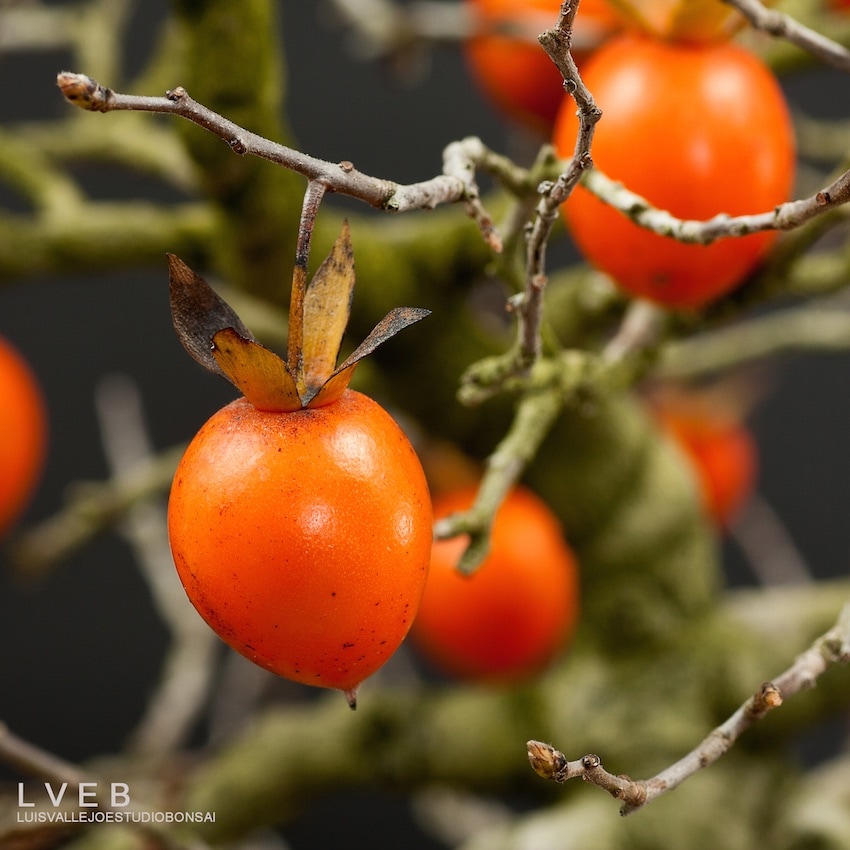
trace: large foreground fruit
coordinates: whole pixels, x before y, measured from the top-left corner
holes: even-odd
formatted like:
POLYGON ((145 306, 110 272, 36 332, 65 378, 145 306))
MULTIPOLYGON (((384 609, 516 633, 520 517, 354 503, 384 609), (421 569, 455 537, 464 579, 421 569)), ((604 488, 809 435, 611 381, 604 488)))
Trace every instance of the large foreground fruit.
POLYGON ((175 474, 169 505, 169 529, 175 564, 189 598, 214 631, 230 646, 264 668, 301 683, 344 690, 352 703, 357 686, 388 659, 406 636, 417 610, 427 574, 432 522, 428 490, 419 461, 403 432, 378 403, 349 389, 339 400, 324 406, 283 413, 260 411, 241 398, 216 413, 193 438, 175 474))

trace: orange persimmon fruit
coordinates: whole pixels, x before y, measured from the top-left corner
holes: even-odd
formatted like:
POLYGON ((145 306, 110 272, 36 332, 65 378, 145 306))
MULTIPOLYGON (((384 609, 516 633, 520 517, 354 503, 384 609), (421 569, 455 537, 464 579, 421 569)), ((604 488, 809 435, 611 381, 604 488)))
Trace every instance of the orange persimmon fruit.
MULTIPOLYGON (((611 5, 632 25, 655 38, 693 44, 697 44, 728 40, 744 25, 745 20, 741 13, 723 0, 610 0, 611 5)), ((764 5, 773 5, 770 1, 764 5)))
POLYGON ((718 528, 725 528, 741 509, 754 490, 758 467, 758 453, 755 439, 744 423, 724 417, 710 417, 681 410, 662 409, 655 412, 663 427, 682 451, 692 465, 696 477, 703 508, 718 528))
MULTIPOLYGON (((444 673, 457 678, 495 683, 510 683, 536 675, 566 644, 576 628, 579 611, 578 569, 575 556, 563 536, 559 522, 549 507, 529 489, 519 486, 508 494, 495 515, 489 553, 472 575, 463 575, 456 567, 468 541, 465 535, 433 542, 429 578, 410 637, 424 658, 444 673)), ((434 502, 434 515, 439 519, 471 507, 476 488, 464 488, 438 496, 434 502)))
MULTIPOLYGON (((584 67, 583 78, 603 113, 593 136, 592 154, 595 167, 656 207, 682 219, 706 220, 722 214, 733 216, 768 213, 789 198, 795 176, 795 141, 789 109, 776 77, 757 56, 733 42, 686 45, 631 34, 615 37, 598 50, 584 67)), ((611 276, 625 292, 673 308, 698 308, 737 287, 764 257, 778 235, 773 230, 719 239, 709 244, 688 244, 646 230, 578 185, 562 208, 569 231, 586 260, 611 276)), ((554 131, 553 141, 561 157, 573 156, 578 127, 575 104, 564 104, 554 131)))
POLYGON ((356 363, 390 335, 428 312, 401 308, 392 312, 340 367, 335 367, 354 284, 353 261, 347 225, 330 256, 295 302, 303 308, 290 323, 290 341, 296 332, 295 359, 288 363, 254 340, 229 307, 177 258, 170 258, 174 323, 186 348, 200 363, 230 379, 245 395, 214 414, 190 443, 176 471, 169 500, 168 527, 174 562, 188 597, 209 625, 231 647, 263 668, 300 683, 342 690, 354 708, 358 685, 386 662, 404 639, 416 614, 426 579, 432 535, 432 509, 426 480, 414 449, 397 423, 377 402, 347 387, 356 363))
POLYGON ((19 517, 31 497, 40 477, 46 452, 47 432, 47 417, 43 395, 34 373, 19 351, 6 339, 0 337, 0 535, 4 535, 19 517))
MULTIPOLYGON (((555 24, 561 5, 560 0, 466 0, 477 33, 464 43, 464 53, 472 78, 484 95, 508 118, 523 126, 545 134, 549 133, 564 97, 563 81, 557 68, 535 39, 539 33, 555 24)), ((621 26, 620 18, 609 8, 608 0, 582 0, 575 21, 573 36, 573 57, 580 65, 597 45, 621 26)))

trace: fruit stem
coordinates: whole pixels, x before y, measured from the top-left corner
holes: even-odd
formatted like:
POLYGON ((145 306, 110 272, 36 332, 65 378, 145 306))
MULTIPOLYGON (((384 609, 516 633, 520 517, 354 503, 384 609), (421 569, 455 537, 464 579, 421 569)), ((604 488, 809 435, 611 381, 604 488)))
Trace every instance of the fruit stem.
POLYGON ((304 300, 306 291, 307 269, 314 226, 318 210, 327 188, 324 182, 317 180, 310 180, 307 186, 303 202, 296 245, 296 255, 292 281, 289 316, 287 365, 296 382, 300 386, 299 378, 303 370, 304 314, 304 300))

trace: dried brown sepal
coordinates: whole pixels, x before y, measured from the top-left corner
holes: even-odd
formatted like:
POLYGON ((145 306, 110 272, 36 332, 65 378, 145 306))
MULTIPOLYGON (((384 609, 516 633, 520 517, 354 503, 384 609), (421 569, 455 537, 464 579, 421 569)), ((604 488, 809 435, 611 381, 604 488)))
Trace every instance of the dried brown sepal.
POLYGON ((391 310, 373 329, 366 338, 345 360, 336 371, 340 372, 355 364, 373 352, 382 344, 407 327, 421 320, 430 315, 431 311, 424 308, 399 307, 391 310))
POLYGON ((220 366, 213 354, 212 341, 217 333, 226 328, 231 328, 243 339, 254 340, 253 336, 232 308, 197 274, 175 255, 168 254, 172 319, 179 340, 190 356, 206 369, 220 376, 230 379, 220 366))
POLYGON ((221 371, 243 394, 248 401, 258 410, 282 412, 300 410, 303 405, 294 380, 282 358, 256 341, 244 338, 234 328, 224 328, 214 335, 212 345, 212 353, 221 371))
POLYGON ((355 281, 354 257, 347 220, 331 252, 316 272, 306 290, 303 305, 303 325, 302 374, 297 377, 299 391, 308 396, 314 396, 335 372, 343 336, 349 319, 355 281))
POLYGON ((316 407, 329 403, 340 397, 352 378, 356 365, 364 358, 373 352, 383 343, 405 328, 429 315, 431 311, 423 308, 400 307, 392 310, 376 325, 367 337, 345 360, 315 394, 304 398, 305 406, 316 407))
POLYGON ((271 350, 258 343, 230 306, 199 276, 177 257, 169 254, 171 304, 173 321, 178 337, 190 356, 210 371, 227 379, 259 410, 285 412, 332 403, 344 394, 359 362, 396 333, 430 314, 429 310, 414 308, 396 308, 386 315, 347 359, 338 367, 334 368, 349 315, 354 282, 354 261, 347 222, 330 255, 317 272, 307 291, 303 304, 301 350, 296 353, 294 368, 271 350))
POLYGON ((347 367, 334 373, 319 389, 313 396, 305 398, 305 406, 313 408, 332 403, 341 397, 350 383, 357 364, 353 363, 347 367))

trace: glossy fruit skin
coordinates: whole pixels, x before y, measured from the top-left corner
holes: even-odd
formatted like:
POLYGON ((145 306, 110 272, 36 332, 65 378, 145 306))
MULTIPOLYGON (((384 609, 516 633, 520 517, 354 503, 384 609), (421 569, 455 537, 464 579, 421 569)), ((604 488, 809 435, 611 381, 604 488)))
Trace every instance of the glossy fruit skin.
MULTIPOLYGON (((582 76, 603 111, 592 145, 593 163, 613 179, 679 218, 704 220, 723 212, 732 216, 768 212, 790 197, 795 171, 795 143, 788 107, 775 77, 755 55, 732 43, 692 46, 671 44, 632 35, 617 37, 598 51, 587 65, 582 76)), ((736 287, 759 262, 776 239, 775 231, 721 239, 709 245, 686 244, 646 231, 578 186, 563 207, 569 232, 588 261, 613 277, 626 292, 674 308, 698 308, 736 287)), ((577 128, 574 108, 566 108, 560 113, 553 140, 561 156, 572 155, 577 128)))
POLYGON ((259 665, 289 679, 311 685, 351 692, 393 654, 407 633, 415 615, 426 580, 432 533, 432 512, 427 486, 418 458, 402 430, 381 406, 362 394, 348 389, 336 403, 289 413, 259 412, 242 397, 214 414, 191 441, 175 475, 168 508, 169 535, 177 571, 191 601, 215 632, 231 647, 259 665))
POLYGON ((743 506, 754 489, 758 471, 758 450, 751 432, 742 423, 720 420, 712 422, 700 417, 669 412, 659 414, 661 423, 694 466, 705 511, 719 529, 726 527, 743 506))
MULTIPOLYGON (((565 95, 561 75, 541 46, 518 36, 487 33, 487 30, 515 28, 529 31, 535 36, 556 23, 561 0, 466 0, 478 28, 485 33, 472 38, 463 46, 468 66, 474 80, 486 97, 510 120, 544 135, 549 134, 565 95)), ((576 18, 574 38, 578 44, 582 37, 599 40, 620 25, 620 20, 609 8, 606 0, 583 0, 576 18)), ((585 60, 589 52, 576 50, 573 56, 579 65, 585 60)))
MULTIPOLYGON (((467 543, 464 536, 433 542, 430 574, 411 637, 421 654, 443 672, 459 679, 503 683, 515 682, 535 675, 565 646, 576 626, 579 607, 578 570, 575 557, 563 537, 559 522, 546 504, 523 486, 511 492, 500 507, 493 524, 490 554, 471 576, 460 575, 455 566, 467 543)), ((470 507, 475 494, 475 488, 448 493, 435 500, 434 512, 437 519, 470 507)))
POLYGON ((0 536, 6 533, 20 516, 38 483, 45 459, 47 436, 47 416, 43 396, 34 373, 17 349, 7 340, 0 338, 0 536))

